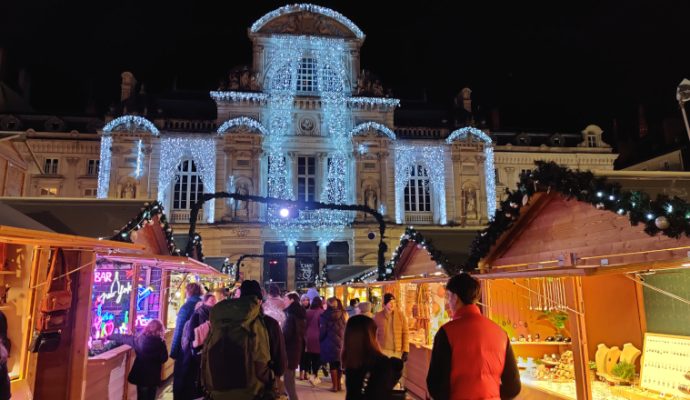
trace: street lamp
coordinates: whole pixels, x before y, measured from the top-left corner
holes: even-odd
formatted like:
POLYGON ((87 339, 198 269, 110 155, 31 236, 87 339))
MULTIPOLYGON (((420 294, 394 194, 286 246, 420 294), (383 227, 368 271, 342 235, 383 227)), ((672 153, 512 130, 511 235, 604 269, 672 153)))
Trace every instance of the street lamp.
POLYGON ((677 88, 676 94, 676 98, 679 104, 682 113, 685 126, 689 139, 690 137, 690 124, 689 126, 687 115, 684 104, 690 100, 690 81, 686 78, 680 82, 677 88))
POLYGON ((285 218, 289 217, 290 213, 288 208, 281 208, 279 211, 279 215, 283 218, 285 218))

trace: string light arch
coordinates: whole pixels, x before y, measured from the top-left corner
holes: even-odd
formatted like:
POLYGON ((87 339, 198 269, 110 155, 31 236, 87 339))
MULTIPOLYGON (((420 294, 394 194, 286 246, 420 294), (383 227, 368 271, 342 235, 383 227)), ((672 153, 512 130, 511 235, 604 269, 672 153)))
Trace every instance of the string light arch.
POLYGON ((396 140, 397 138, 394 132, 389 128, 382 124, 371 121, 367 121, 369 122, 362 123, 353 128, 350 134, 351 136, 355 136, 371 130, 373 130, 384 135, 392 140, 396 140))
POLYGON ((102 130, 104 134, 109 134, 115 132, 148 132, 155 136, 159 136, 160 132, 151 121, 143 117, 132 115, 126 115, 114 119, 104 126, 102 130))
POLYGON ((251 26, 250 31, 251 33, 255 33, 262 29, 267 23, 276 18, 285 15, 304 11, 322 15, 335 20, 349 29, 358 39, 363 40, 365 36, 362 30, 349 19, 343 15, 331 9, 325 7, 304 3, 287 5, 272 11, 266 14, 259 19, 251 26))
POLYGON ((234 127, 246 127, 258 132, 265 136, 269 134, 268 130, 258 121, 252 118, 244 116, 240 116, 226 121, 218 128, 217 133, 221 135, 225 134, 234 127))

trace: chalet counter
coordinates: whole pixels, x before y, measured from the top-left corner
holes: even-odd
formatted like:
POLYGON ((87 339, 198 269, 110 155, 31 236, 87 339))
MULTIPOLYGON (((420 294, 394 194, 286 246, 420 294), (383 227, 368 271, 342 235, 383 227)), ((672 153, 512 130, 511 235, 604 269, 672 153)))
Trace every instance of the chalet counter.
POLYGON ((109 398, 110 399, 123 399, 129 385, 127 381, 128 366, 132 362, 134 355, 133 349, 127 345, 123 345, 89 358, 87 364, 87 370, 85 388, 85 399, 109 398))

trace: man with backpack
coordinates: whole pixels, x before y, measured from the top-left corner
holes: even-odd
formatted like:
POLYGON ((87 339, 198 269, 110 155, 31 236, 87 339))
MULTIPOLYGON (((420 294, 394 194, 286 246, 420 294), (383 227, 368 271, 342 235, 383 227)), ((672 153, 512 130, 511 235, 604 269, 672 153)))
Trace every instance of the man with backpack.
POLYGON ((211 329, 205 342, 202 354, 201 379, 207 394, 214 400, 243 400, 270 399, 275 397, 274 386, 275 375, 271 367, 271 348, 270 333, 261 310, 262 291, 257 281, 245 280, 240 287, 241 295, 236 299, 227 299, 218 303, 211 309, 210 316, 211 329))

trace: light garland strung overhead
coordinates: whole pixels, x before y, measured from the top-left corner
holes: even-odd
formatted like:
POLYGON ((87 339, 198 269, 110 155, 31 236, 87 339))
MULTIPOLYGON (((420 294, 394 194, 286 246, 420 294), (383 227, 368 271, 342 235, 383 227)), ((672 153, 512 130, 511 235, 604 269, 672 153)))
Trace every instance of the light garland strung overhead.
POLYGON ((210 91, 210 96, 213 100, 218 101, 248 101, 252 102, 265 103, 269 96, 265 93, 253 92, 221 91, 210 91))
POLYGON ((266 14, 252 24, 250 32, 255 33, 259 31, 262 27, 272 20, 283 15, 304 11, 322 15, 334 19, 341 24, 345 26, 359 39, 364 39, 365 35, 351 20, 339 13, 331 9, 324 7, 311 4, 302 3, 302 4, 287 5, 272 11, 266 14))
POLYGON ((112 136, 106 135, 101 136, 100 151, 100 158, 98 174, 97 198, 102 199, 108 198, 111 163, 111 149, 113 141, 112 136))
POLYGON ((494 218, 496 211, 496 190, 494 157, 493 144, 491 139, 487 134, 480 130, 472 127, 465 127, 454 131, 446 138, 446 143, 451 144, 457 140, 466 140, 472 136, 484 143, 484 175, 486 188, 487 208, 487 214, 490 220, 494 218))
POLYGON ((143 170, 143 142, 140 138, 137 142, 137 157, 136 162, 135 173, 134 174, 137 179, 141 177, 143 170))
POLYGON ((244 116, 240 116, 226 121, 217 129, 217 133, 221 135, 225 133, 234 127, 238 127, 242 126, 247 127, 260 133, 265 136, 268 136, 269 134, 268 130, 258 121, 252 118, 244 116))
MULTIPOLYGON (((163 204, 167 204, 169 189, 178 170, 180 163, 185 156, 190 157, 196 165, 203 183, 204 193, 211 193, 215 192, 216 157, 215 158, 216 141, 212 138, 201 138, 178 137, 174 138, 162 138, 160 144, 161 157, 159 169, 158 192, 158 201, 163 204)), ((214 223, 214 201, 209 201, 204 206, 204 214, 208 223, 214 223)))
POLYGON ((400 107, 400 100, 393 98, 371 97, 352 97, 348 99, 348 104, 352 106, 368 106, 366 107, 382 106, 391 108, 400 107))
POLYGON ((353 136, 372 130, 376 131, 386 136, 392 140, 396 140, 396 136, 394 132, 389 128, 384 125, 377 122, 369 121, 368 122, 362 123, 353 128, 350 135, 353 136))
POLYGON ((126 115, 114 119, 103 127, 103 133, 120 132, 128 132, 132 133, 137 132, 148 132, 158 137, 160 133, 153 123, 143 117, 132 115, 126 115))

